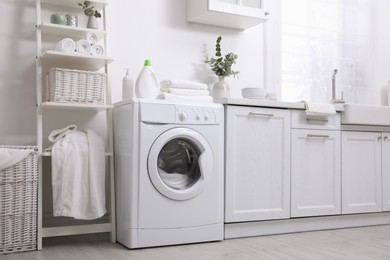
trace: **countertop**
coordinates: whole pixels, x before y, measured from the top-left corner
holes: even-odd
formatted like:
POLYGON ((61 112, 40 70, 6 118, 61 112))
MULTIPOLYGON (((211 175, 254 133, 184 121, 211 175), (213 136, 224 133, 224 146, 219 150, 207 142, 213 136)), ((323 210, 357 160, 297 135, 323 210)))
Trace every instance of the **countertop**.
MULTIPOLYGON (((236 98, 222 98, 215 101, 219 103, 227 105, 236 105, 249 106, 266 107, 275 108, 296 109, 305 109, 305 106, 303 102, 294 102, 280 101, 266 100, 256 99, 236 98)), ((344 105, 342 104, 334 104, 335 108, 336 111, 339 112, 344 111, 344 105)))

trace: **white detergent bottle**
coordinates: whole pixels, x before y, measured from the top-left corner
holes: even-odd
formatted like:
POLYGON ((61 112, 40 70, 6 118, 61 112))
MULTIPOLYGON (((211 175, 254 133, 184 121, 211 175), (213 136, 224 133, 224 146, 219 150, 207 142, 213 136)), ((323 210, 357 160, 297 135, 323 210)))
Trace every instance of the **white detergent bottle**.
POLYGON ((133 78, 131 77, 129 69, 126 69, 126 74, 123 79, 122 82, 122 100, 128 100, 134 97, 135 97, 134 82, 133 78))
POLYGON ((152 99, 156 99, 159 93, 159 85, 156 77, 151 67, 151 63, 150 60, 145 60, 144 66, 139 75, 136 81, 135 92, 137 97, 139 98, 152 99))

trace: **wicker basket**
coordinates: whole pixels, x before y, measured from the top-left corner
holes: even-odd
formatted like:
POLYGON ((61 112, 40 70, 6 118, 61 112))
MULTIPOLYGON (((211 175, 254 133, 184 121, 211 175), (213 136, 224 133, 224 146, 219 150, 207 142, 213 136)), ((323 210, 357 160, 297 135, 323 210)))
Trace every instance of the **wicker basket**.
POLYGON ((24 160, 12 166, 0 171, 0 254, 28 251, 35 250, 37 243, 37 181, 38 183, 37 165, 38 155, 36 147, 26 146, 0 146, 0 148, 19 149, 34 149, 34 152, 30 153, 24 160))
POLYGON ((48 73, 47 79, 48 85, 46 92, 46 101, 65 103, 94 104, 104 104, 105 98, 106 78, 106 74, 102 73, 87 71, 73 70, 58 68, 51 68, 48 73))

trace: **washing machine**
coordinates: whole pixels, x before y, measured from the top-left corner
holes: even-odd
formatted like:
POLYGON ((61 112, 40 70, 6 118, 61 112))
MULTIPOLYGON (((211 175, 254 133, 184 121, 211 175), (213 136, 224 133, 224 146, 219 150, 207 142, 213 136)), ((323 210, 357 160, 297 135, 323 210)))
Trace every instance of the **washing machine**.
POLYGON ((223 173, 224 147, 224 113, 222 104, 198 104, 170 103, 163 100, 151 100, 134 99, 125 101, 116 104, 114 110, 114 144, 115 150, 117 241, 129 248, 138 248, 223 240, 224 177, 223 173))

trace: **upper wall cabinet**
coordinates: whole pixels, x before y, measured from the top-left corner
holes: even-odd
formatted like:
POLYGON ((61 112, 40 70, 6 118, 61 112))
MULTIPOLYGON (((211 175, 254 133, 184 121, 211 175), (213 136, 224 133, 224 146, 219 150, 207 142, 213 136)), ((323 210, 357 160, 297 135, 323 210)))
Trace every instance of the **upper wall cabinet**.
POLYGON ((187 21, 190 22, 206 24, 243 30, 261 23, 268 20, 268 13, 262 9, 262 0, 187 0, 187 21))

